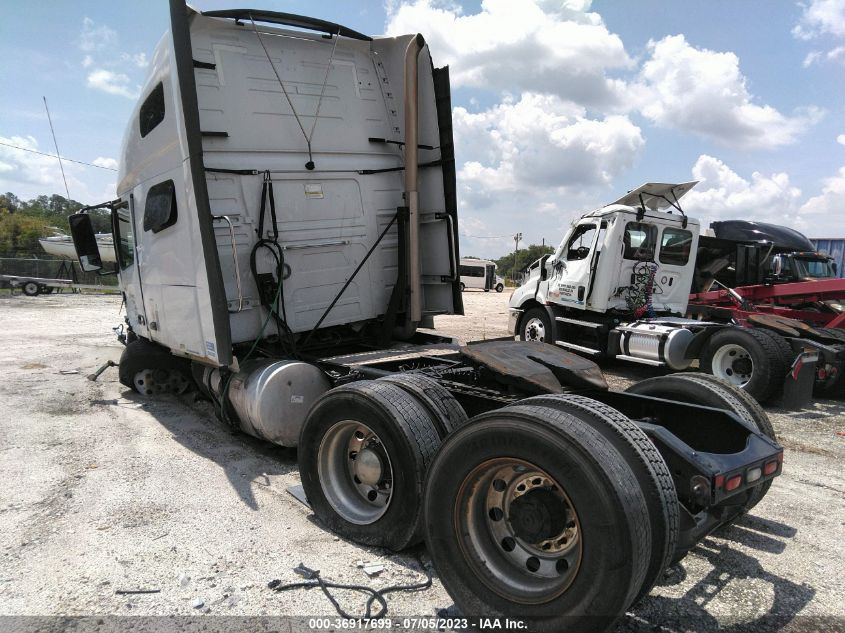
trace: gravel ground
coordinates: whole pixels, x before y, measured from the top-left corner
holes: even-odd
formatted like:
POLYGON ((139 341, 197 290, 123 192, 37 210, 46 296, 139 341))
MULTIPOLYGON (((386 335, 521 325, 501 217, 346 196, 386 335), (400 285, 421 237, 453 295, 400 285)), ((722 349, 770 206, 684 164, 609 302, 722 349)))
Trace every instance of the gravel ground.
MULTIPOLYGON (((5 369, 0 387, 0 585, 0 615, 262 615, 335 616, 334 609, 319 591, 271 592, 265 586, 270 579, 297 580, 291 569, 301 562, 335 581, 379 587, 422 580, 421 565, 429 561, 423 548, 397 555, 347 542, 322 529, 285 489, 298 483, 295 453, 231 432, 215 419, 210 406, 187 397, 144 400, 118 384, 116 368, 107 370, 96 384, 84 377, 108 359, 117 360, 122 349, 109 328, 122 322, 119 297, 88 295, 52 295, 33 298, 0 296, 0 361, 5 369), (354 564, 361 559, 383 562, 386 571, 371 580, 354 564), (121 595, 118 590, 158 589, 158 593, 121 595)), ((768 412, 786 450, 785 471, 752 514, 701 542, 619 626, 619 631, 708 630, 722 625, 736 631, 771 630, 830 630, 845 623, 845 591, 842 587, 842 562, 845 558, 845 478, 841 465, 845 450, 845 407, 841 401, 820 400, 801 413, 768 412)), ((466 292, 466 317, 437 317, 437 330, 468 340, 506 336, 508 294, 466 292)), ((431 590, 389 596, 391 616, 433 615, 453 603, 436 578, 431 590)), ((614 364, 603 366, 614 388, 651 374, 652 368, 614 364)), ((362 611, 361 595, 343 593, 340 599, 349 612, 362 611)))

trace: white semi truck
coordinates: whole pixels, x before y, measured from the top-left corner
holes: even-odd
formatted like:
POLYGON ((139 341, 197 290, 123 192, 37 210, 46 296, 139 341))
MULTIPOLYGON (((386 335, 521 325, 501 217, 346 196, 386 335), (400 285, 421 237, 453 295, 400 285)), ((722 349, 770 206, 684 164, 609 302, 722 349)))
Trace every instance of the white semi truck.
POLYGON ((696 268, 699 237, 699 221, 684 214, 679 201, 697 182, 679 184, 647 183, 610 204, 588 213, 574 223, 553 255, 543 257, 530 268, 529 280, 513 293, 509 302, 509 331, 525 341, 546 342, 595 358, 613 358, 682 372, 698 360, 699 369, 743 389, 762 402, 778 398, 790 408, 802 406, 811 400, 817 349, 805 349, 806 340, 789 340, 767 327, 746 327, 685 317, 696 268))
MULTIPOLYGON (((760 407, 730 385, 677 375, 644 381, 625 392, 610 391, 595 363, 554 347, 504 340, 465 345, 417 330, 437 314, 462 312, 448 69, 435 69, 422 35, 371 38, 337 24, 295 15, 255 10, 197 12, 171 0, 171 28, 157 47, 141 99, 127 127, 116 200, 110 202, 119 272, 127 310, 119 380, 142 394, 196 387, 215 403, 221 419, 245 432, 285 446, 297 446, 301 479, 309 504, 323 525, 357 542, 399 550, 425 538, 442 582, 466 617, 506 615, 539 630, 604 630, 653 587, 665 568, 707 534, 756 505, 781 470, 782 452, 760 407)), ((102 266, 90 219, 84 211, 69 218, 77 253, 87 271, 102 266)))

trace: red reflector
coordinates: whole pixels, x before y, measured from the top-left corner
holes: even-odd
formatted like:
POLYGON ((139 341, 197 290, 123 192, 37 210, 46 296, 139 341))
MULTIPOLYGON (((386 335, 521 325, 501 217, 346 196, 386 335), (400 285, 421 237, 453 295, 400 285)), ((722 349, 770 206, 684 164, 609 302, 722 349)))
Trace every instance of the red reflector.
POLYGON ((726 491, 732 491, 739 487, 742 481, 742 475, 736 475, 727 480, 725 487, 726 491))
POLYGON ((714 481, 714 487, 719 488, 721 488, 724 482, 724 475, 719 475, 715 476, 714 481))
POLYGON ((767 476, 770 475, 776 471, 778 467, 778 462, 776 459, 765 464, 763 471, 763 474, 767 476))

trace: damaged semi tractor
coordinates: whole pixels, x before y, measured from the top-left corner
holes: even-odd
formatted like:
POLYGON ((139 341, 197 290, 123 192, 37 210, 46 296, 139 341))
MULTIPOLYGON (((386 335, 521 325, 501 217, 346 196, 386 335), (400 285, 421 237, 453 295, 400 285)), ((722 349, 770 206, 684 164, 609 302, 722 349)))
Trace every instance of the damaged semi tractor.
MULTIPOLYGON (((442 582, 466 616, 499 614, 523 619, 533 630, 604 630, 651 588, 664 570, 707 534, 756 505, 781 470, 783 454, 764 413, 746 394, 722 382, 694 376, 671 376, 643 381, 625 392, 610 391, 595 363, 558 348, 507 340, 463 345, 421 330, 435 314, 462 313, 448 70, 434 68, 422 35, 374 39, 334 23, 260 10, 198 12, 171 0, 171 27, 153 56, 152 71, 126 133, 117 200, 109 202, 127 316, 120 380, 143 394, 199 387, 214 403, 221 419, 251 435, 297 449, 300 475, 309 503, 322 524, 359 543, 398 549, 426 540, 442 582)), ((80 261, 88 271, 103 265, 85 212, 69 218, 80 261)))
POLYGON ((742 388, 760 402, 778 400, 785 408, 799 408, 811 401, 817 350, 805 348, 801 341, 788 342, 772 329, 744 327, 722 321, 686 318, 690 291, 696 271, 699 240, 699 221, 684 214, 679 201, 697 182, 677 184, 648 183, 574 222, 555 253, 541 259, 531 270, 530 279, 513 293, 510 300, 509 331, 525 341, 547 342, 594 358, 611 358, 680 371, 688 369, 698 360, 699 369, 742 388))

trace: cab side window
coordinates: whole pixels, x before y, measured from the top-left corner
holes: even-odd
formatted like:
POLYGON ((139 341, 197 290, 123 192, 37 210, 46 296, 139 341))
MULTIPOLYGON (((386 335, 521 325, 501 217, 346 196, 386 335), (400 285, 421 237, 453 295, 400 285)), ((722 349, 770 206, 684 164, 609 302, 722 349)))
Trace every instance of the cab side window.
POLYGON ((177 219, 177 208, 174 183, 171 179, 153 186, 148 191, 145 205, 143 225, 144 231, 150 231, 157 233, 176 223, 177 219))
POLYGON ((693 235, 690 231, 680 229, 666 228, 663 232, 659 258, 661 263, 665 264, 681 266, 686 265, 689 260, 693 235))
POLYGON ((624 251, 623 249, 623 258, 628 260, 649 261, 653 261, 655 254, 657 238, 657 228, 651 224, 639 222, 627 222, 623 236, 624 251))
POLYGON ((584 224, 576 227, 566 246, 565 257, 567 261, 574 261, 586 259, 589 255, 596 233, 597 227, 593 224, 584 224))
POLYGON ((142 138, 146 137, 164 118, 165 114, 165 102, 164 97, 163 84, 159 83, 151 92, 142 105, 140 109, 139 116, 140 134, 142 138))
POLYGON ((123 270, 134 264, 134 234, 132 226, 132 219, 131 214, 127 206, 121 206, 115 210, 114 216, 114 233, 117 240, 116 244, 120 268, 123 270))

